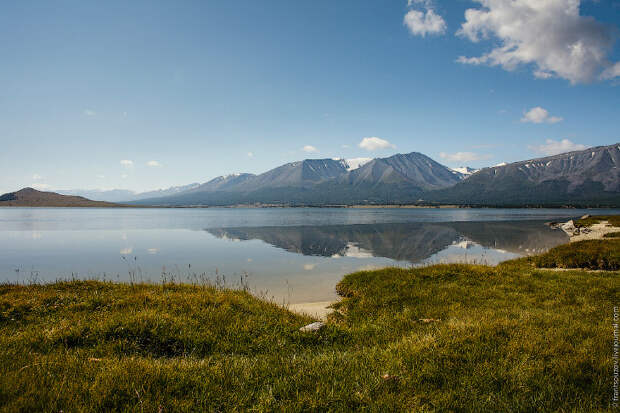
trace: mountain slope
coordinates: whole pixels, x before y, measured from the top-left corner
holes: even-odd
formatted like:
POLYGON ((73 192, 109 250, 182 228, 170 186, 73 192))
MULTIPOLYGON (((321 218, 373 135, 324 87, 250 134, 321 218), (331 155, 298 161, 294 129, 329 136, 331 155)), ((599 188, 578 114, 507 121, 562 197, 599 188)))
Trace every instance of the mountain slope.
POLYGON ((615 144, 541 158, 533 159, 484 169, 450 188, 425 194, 424 200, 444 203, 497 205, 585 204, 590 205, 620 205, 620 144, 615 144))
POLYGON ((293 187, 301 188, 305 187, 309 187, 318 183, 335 178, 347 172, 347 164, 341 160, 327 159, 305 159, 307 160, 289 163, 273 169, 248 180, 242 184, 233 189, 237 191, 250 191, 258 189, 272 188, 293 187))
POLYGON ((93 201, 82 197, 76 196, 63 195, 52 192, 45 192, 36 190, 32 188, 25 188, 16 192, 8 193, 0 196, 0 206, 15 207, 19 206, 24 207, 115 207, 122 206, 117 204, 99 201, 93 201))
POLYGON ((451 170, 428 157, 416 152, 406 154, 399 154, 386 158, 377 158, 348 173, 340 182, 351 184, 355 186, 364 185, 377 186, 387 184, 398 184, 411 186, 426 190, 443 188, 456 184, 461 178, 451 170))

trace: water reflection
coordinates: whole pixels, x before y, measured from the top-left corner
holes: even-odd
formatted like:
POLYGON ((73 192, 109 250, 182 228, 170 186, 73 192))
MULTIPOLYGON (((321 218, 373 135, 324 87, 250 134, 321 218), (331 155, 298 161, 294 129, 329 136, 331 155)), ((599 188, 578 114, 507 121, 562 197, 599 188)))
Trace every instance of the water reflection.
MULTIPOLYGON (((0 281, 16 282, 47 281, 70 278, 91 278, 124 281, 161 281, 172 274, 177 281, 192 282, 198 274, 212 280, 219 276, 234 281, 247 276, 253 291, 264 292, 278 300, 294 303, 332 300, 336 298, 334 287, 345 274, 356 271, 392 266, 406 267, 437 262, 477 262, 493 264, 527 254, 536 253, 569 241, 562 231, 552 230, 539 221, 358 223, 351 224, 337 223, 318 225, 289 225, 290 221, 302 221, 308 211, 289 212, 287 225, 271 225, 274 220, 267 220, 269 225, 255 226, 257 221, 248 223, 236 210, 233 225, 224 211, 218 225, 210 219, 190 221, 186 226, 168 226, 170 220, 145 222, 141 214, 138 221, 127 220, 109 229, 99 229, 99 223, 91 224, 92 211, 71 211, 83 229, 76 229, 64 218, 66 211, 62 210, 55 214, 44 210, 41 215, 47 218, 34 225, 22 221, 3 223, 0 218, 0 281)), ((175 216, 176 211, 170 210, 166 216, 175 216)), ((345 215, 352 216, 350 211, 343 211, 345 215)))
POLYGON ((371 224, 349 225, 311 226, 214 228, 206 230, 211 234, 221 239, 237 241, 260 240, 287 251, 308 256, 368 258, 373 257, 381 257, 399 261, 406 261, 414 264, 423 262, 445 250, 471 250, 477 247, 502 253, 510 252, 514 255, 527 255, 541 252, 553 247, 567 242, 568 238, 564 232, 551 229, 540 222, 521 221, 517 222, 476 222, 371 224))

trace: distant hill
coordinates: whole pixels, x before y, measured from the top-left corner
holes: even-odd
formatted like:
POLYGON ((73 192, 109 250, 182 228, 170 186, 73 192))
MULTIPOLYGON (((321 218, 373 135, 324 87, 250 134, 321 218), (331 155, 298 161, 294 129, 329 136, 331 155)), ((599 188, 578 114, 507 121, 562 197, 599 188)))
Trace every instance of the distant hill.
POLYGON ((467 179, 449 188, 424 194, 423 200, 440 203, 491 205, 501 206, 544 205, 561 205, 620 206, 620 143, 608 146, 603 146, 541 158, 532 159, 483 169, 473 174, 467 179))
POLYGON ((63 195, 52 192, 45 192, 36 190, 32 188, 25 188, 16 192, 7 193, 0 196, 0 207, 117 207, 122 205, 106 202, 98 201, 94 201, 78 196, 63 195))
POLYGON ((55 190, 54 192, 64 195, 71 195, 78 196, 97 201, 104 201, 116 203, 121 202, 121 203, 136 200, 174 195, 182 192, 191 190, 199 186, 201 184, 195 183, 186 185, 169 187, 169 188, 143 192, 138 192, 129 190, 119 189, 102 190, 98 189, 77 189, 55 190))

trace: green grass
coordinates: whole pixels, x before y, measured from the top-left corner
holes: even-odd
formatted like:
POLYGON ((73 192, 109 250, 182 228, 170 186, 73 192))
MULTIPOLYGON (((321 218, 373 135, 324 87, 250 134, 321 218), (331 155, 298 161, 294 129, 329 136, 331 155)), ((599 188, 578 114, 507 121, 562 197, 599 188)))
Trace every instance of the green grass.
POLYGON ((612 388, 611 313, 619 298, 619 273, 553 272, 534 268, 526 258, 493 267, 472 265, 439 265, 409 270, 392 268, 346 275, 337 288, 343 298, 320 333, 299 333, 298 328, 312 321, 241 291, 186 285, 135 285, 88 281, 24 286, 0 285, 0 411, 250 411, 346 411, 367 409, 373 411, 611 411, 610 398, 612 388))
POLYGON ((579 219, 575 221, 575 227, 588 227, 594 225, 592 224, 597 224, 603 221, 607 221, 612 226, 616 227, 620 227, 620 215, 611 215, 605 216, 602 215, 598 216, 591 216, 585 219, 579 219))
POLYGON ((608 233, 603 235, 604 238, 620 238, 620 231, 616 232, 614 232, 608 233))
POLYGON ((558 246, 541 255, 530 258, 537 267, 548 268, 579 268, 595 270, 620 270, 620 239, 610 239, 608 240, 586 240, 558 246))

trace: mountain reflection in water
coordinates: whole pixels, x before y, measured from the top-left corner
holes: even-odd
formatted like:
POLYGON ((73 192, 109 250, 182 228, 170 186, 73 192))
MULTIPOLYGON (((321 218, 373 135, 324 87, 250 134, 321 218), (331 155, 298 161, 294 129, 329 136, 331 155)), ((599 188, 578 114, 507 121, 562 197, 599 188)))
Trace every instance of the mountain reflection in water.
POLYGON ((407 261, 413 264, 422 262, 439 253, 452 247, 469 248, 473 246, 480 246, 486 249, 508 252, 518 255, 528 255, 542 252, 555 246, 568 242, 568 236, 560 230, 554 230, 538 221, 516 221, 512 222, 461 222, 439 223, 409 223, 309 226, 286 226, 220 228, 206 229, 209 233, 221 239, 246 240, 260 240, 287 251, 308 256, 339 257, 382 257, 400 261, 407 261))

